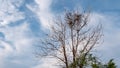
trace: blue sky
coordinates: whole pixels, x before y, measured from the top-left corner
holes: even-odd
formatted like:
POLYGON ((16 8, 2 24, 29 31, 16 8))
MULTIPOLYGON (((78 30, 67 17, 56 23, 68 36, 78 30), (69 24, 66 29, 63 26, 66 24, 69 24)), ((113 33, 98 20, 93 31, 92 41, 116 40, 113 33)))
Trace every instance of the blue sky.
POLYGON ((56 60, 51 58, 41 58, 39 59, 34 56, 35 47, 34 46, 39 44, 40 43, 36 42, 39 38, 43 38, 44 35, 43 34, 49 30, 49 25, 54 23, 51 22, 51 21, 54 16, 58 15, 63 13, 65 9, 73 10, 76 8, 80 8, 80 10, 84 10, 88 8, 88 7, 91 8, 90 22, 93 26, 94 25, 98 23, 102 23, 104 28, 104 38, 103 36, 104 42, 100 45, 102 46, 97 47, 97 54, 102 60, 107 61, 112 58, 114 59, 118 66, 118 68, 120 67, 120 54, 119 50, 120 52, 119 46, 120 48, 120 41, 119 43, 120 37, 120 4, 120 0, 0 0, 0 68, 56 68, 58 67, 54 66, 56 60))

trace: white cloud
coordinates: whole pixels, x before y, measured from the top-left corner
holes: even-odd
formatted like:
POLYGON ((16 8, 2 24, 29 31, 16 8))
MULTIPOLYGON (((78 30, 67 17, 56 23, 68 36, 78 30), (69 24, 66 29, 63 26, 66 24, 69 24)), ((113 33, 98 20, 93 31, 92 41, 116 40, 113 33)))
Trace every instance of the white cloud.
POLYGON ((31 32, 31 30, 29 28, 29 24, 26 22, 23 23, 16 26, 10 27, 12 26, 6 26, 12 22, 13 23, 17 23, 15 22, 25 18, 23 12, 19 11, 19 7, 21 6, 24 1, 25 0, 0 0, 0 32, 4 34, 5 37, 1 37, 0 42, 0 68, 9 68, 7 67, 12 68, 16 66, 16 65, 13 64, 17 64, 19 68, 20 65, 24 66, 22 68, 25 66, 29 66, 28 67, 32 66, 33 61, 34 60, 30 58, 33 57, 31 52, 31 47, 33 43, 33 38, 29 37, 29 35, 31 32), (25 58, 24 63, 23 62, 23 58, 24 60, 25 58), (9 59, 9 58, 13 58, 14 59, 9 59), (28 64, 23 64, 25 63, 26 63, 28 64), (29 56, 30 55, 32 56, 29 56))
POLYGON ((40 21, 41 26, 42 25, 41 29, 44 29, 42 30, 47 29, 48 29, 50 24, 52 24, 51 20, 53 16, 52 11, 51 13, 51 8, 52 0, 35 0, 35 1, 37 5, 32 6, 34 5, 26 5, 27 7, 37 15, 40 21))
POLYGON ((6 26, 5 28, 1 28, 0 31, 5 34, 5 40, 11 42, 11 44, 17 49, 15 50, 19 52, 20 51, 21 53, 22 49, 25 49, 22 47, 29 46, 28 43, 31 43, 29 42, 30 40, 27 36, 26 38, 27 34, 26 36, 27 32, 29 32, 30 31, 28 27, 28 24, 26 22, 23 24, 18 26, 12 27, 6 26))
POLYGON ((0 40, 0 46, 3 48, 0 48, 0 61, 1 59, 0 66, 4 61, 3 60, 9 55, 11 55, 9 54, 13 52, 13 50, 10 44, 4 41, 0 40))
POLYGON ((32 68, 58 68, 57 63, 58 62, 57 59, 53 58, 48 57, 50 58, 46 57, 48 58, 43 58, 40 60, 40 64, 39 64, 36 66, 32 68))
POLYGON ((4 26, 12 22, 14 22, 19 20, 24 19, 24 17, 23 13, 18 10, 17 8, 20 7, 23 1, 24 0, 17 1, 19 0, 0 0, 0 26, 4 26))
POLYGON ((30 33, 31 33, 29 29, 29 24, 26 22, 22 24, 17 26, 12 27, 8 26, 5 27, 0 29, 0 33, 1 31, 5 36, 4 40, 1 40, 0 46, 2 46, 2 48, 0 48, 0 56, 1 62, 0 60, 0 65, 5 66, 5 68, 8 66, 11 66, 14 67, 11 65, 8 64, 14 64, 13 63, 24 66, 25 65, 31 66, 30 65, 28 65, 33 63, 33 59, 30 57, 33 57, 32 51, 30 50, 32 50, 31 47, 33 43, 33 38, 32 38, 28 36, 29 34, 30 33), (11 61, 8 61, 10 57, 13 58, 11 61), (24 62, 23 64, 23 60, 24 58, 24 62), (7 64, 5 64, 6 62, 7 64), (26 62, 27 64, 25 64, 26 62))

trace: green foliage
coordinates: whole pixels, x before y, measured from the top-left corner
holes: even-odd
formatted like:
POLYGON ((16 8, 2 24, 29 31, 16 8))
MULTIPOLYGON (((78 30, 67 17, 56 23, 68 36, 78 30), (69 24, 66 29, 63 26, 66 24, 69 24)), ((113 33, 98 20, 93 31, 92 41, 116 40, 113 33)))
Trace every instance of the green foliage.
POLYGON ((84 53, 81 57, 77 58, 75 63, 71 63, 69 66, 69 68, 80 68, 80 65, 82 65, 82 68, 90 68, 88 67, 93 68, 116 68, 116 66, 114 62, 113 63, 113 59, 110 59, 108 63, 104 64, 101 62, 100 62, 99 58, 96 57, 91 54, 87 54, 85 58, 85 54, 84 53))
POLYGON ((116 66, 114 62, 113 63, 113 59, 112 59, 107 63, 106 68, 116 68, 116 66))

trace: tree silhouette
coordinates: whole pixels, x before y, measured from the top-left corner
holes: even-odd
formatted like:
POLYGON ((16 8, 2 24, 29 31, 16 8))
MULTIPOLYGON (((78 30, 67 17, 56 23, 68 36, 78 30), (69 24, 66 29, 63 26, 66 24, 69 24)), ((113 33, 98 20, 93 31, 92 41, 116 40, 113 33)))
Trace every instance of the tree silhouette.
MULTIPOLYGON (((42 56, 50 56, 56 58, 62 62, 63 63, 63 67, 68 68, 83 68, 88 65, 91 64, 91 67, 96 68, 98 68, 99 63, 97 61, 95 57, 90 57, 92 56, 91 51, 97 43, 98 45, 99 43, 99 41, 102 35, 102 26, 103 25, 99 24, 95 26, 89 26, 89 17, 90 13, 88 12, 81 13, 78 11, 66 11, 64 15, 60 17, 58 17, 54 20, 54 24, 51 25, 50 31, 47 35, 46 33, 47 37, 43 40, 41 40, 40 51, 37 55, 42 56)), ((111 61, 110 63, 109 67, 111 65, 111 61)))

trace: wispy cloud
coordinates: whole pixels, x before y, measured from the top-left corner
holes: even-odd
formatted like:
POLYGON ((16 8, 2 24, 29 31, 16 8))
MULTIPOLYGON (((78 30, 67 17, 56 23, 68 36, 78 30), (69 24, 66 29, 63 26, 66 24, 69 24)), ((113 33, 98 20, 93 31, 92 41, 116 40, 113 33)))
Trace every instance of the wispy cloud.
POLYGON ((0 32, 2 35, 0 37, 1 37, 0 42, 0 67, 3 68, 15 68, 13 67, 18 68, 28 68, 33 67, 31 66, 35 64, 35 61, 32 60, 33 56, 31 49, 32 50, 31 48, 33 43, 33 38, 32 38, 28 35, 31 35, 31 31, 29 27, 30 24, 29 23, 25 21, 21 22, 23 24, 21 24, 14 26, 9 26, 9 24, 13 23, 17 23, 17 21, 19 21, 25 18, 24 13, 25 12, 21 12, 19 8, 23 4, 24 0, 0 0, 0 32))
POLYGON ((53 13, 51 12, 51 4, 52 4, 52 0, 35 0, 36 5, 33 6, 33 5, 25 5, 38 16, 40 23, 42 26, 41 26, 41 29, 45 30, 44 29, 48 29, 49 26, 52 23, 50 22, 53 16, 53 13), (43 29, 43 28, 45 28, 43 29))
POLYGON ((24 13, 20 12, 19 9, 16 8, 20 7, 21 3, 22 5, 23 0, 20 1, 16 0, 18 1, 13 0, 9 1, 11 0, 0 0, 0 26, 5 26, 7 24, 11 23, 12 21, 12 23, 19 20, 24 19, 24 13))
POLYGON ((31 54, 32 51, 30 51, 31 49, 32 41, 33 39, 27 36, 29 35, 28 32, 30 33, 30 31, 28 27, 28 24, 26 23, 23 24, 15 27, 8 27, 10 26, 3 28, 0 29, 0 30, 5 36, 4 40, 1 40, 1 43, 0 43, 3 48, 0 49, 1 50, 0 53, 0 57, 1 55, 0 59, 2 59, 1 62, 5 62, 8 63, 6 64, 2 64, 6 67, 2 67, 4 68, 8 68, 8 66, 11 67, 15 67, 10 65, 6 65, 9 64, 14 63, 14 64, 18 64, 18 62, 22 64, 22 66, 31 64, 32 63, 32 60, 33 59, 29 59, 32 57, 32 52, 31 54), (28 62, 28 59, 31 61, 31 63, 26 64, 23 64, 23 59, 25 63, 27 60, 28 62), (27 57, 30 55, 31 57, 27 57), (13 61, 17 61, 17 63, 15 62, 13 61), (12 59, 9 59, 10 58, 12 59), (24 59, 25 58, 27 59, 24 59))

